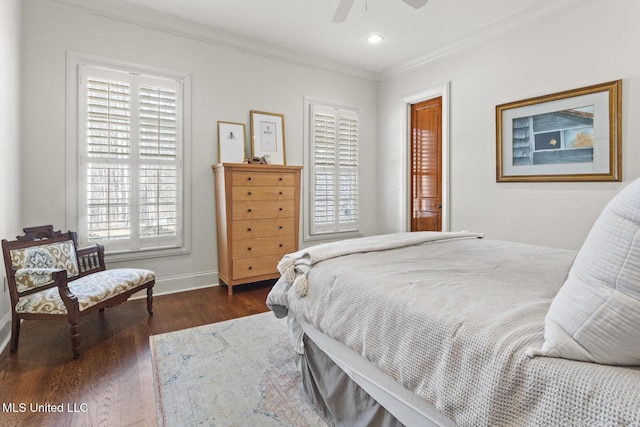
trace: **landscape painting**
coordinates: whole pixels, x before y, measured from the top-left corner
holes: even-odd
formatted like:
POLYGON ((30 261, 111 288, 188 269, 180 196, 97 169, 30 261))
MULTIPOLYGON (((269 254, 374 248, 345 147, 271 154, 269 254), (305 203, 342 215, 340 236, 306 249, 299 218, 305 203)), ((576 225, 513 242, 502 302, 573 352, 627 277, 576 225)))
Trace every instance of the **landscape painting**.
POLYGON ((619 181, 621 177, 620 169, 621 157, 621 80, 500 105, 496 106, 496 174, 498 182, 519 181, 619 181))

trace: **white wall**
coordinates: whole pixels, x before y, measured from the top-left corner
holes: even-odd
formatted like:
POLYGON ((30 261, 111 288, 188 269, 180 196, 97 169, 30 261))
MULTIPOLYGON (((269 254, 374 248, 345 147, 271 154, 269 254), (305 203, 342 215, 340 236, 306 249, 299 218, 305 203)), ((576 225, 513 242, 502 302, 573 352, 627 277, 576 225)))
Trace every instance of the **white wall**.
POLYGON ((623 79, 623 177, 626 182, 640 175, 639 131, 633 121, 639 106, 640 57, 635 54, 634 41, 640 39, 640 29, 634 19, 640 15, 640 3, 635 0, 597 0, 581 8, 538 24, 377 85, 367 80, 253 54, 202 40, 35 0, 4 2, 2 31, 10 33, 2 38, 2 72, 10 75, 0 83, 9 95, 0 101, 1 113, 10 118, 20 101, 16 93, 19 55, 15 33, 19 31, 14 9, 23 4, 22 79, 22 129, 1 127, 10 143, 0 145, 9 155, 2 157, 0 189, 10 200, 22 195, 21 216, 16 208, 0 221, 3 236, 11 236, 22 226, 50 223, 61 229, 68 228, 65 201, 65 58, 68 50, 157 67, 187 71, 192 74, 192 171, 190 182, 193 202, 192 219, 192 254, 116 264, 153 268, 158 276, 158 293, 216 283, 217 262, 211 163, 217 162, 217 120, 244 122, 249 132, 249 110, 254 109, 285 114, 288 163, 303 164, 303 97, 308 96, 342 104, 362 107, 361 187, 380 190, 362 192, 362 227, 365 235, 402 230, 406 222, 406 146, 403 96, 450 82, 451 228, 482 231, 492 238, 571 248, 579 247, 599 211, 624 183, 495 183, 495 105, 616 79, 623 79), (20 142, 22 173, 17 159, 20 142))
MULTIPOLYGON (((377 160, 376 153, 376 85, 363 79, 320 70, 249 53, 201 40, 34 0, 26 0, 24 4, 25 23, 23 50, 23 99, 24 109, 23 126, 22 221, 23 225, 52 224, 57 228, 66 229, 65 179, 65 58, 68 50, 150 66, 189 72, 192 76, 192 173, 188 183, 192 193, 192 253, 188 255, 112 264, 145 267, 155 270, 158 279, 156 293, 215 283, 217 279, 217 258, 212 164, 217 161, 217 120, 243 122, 249 135, 249 109, 281 113, 285 115, 287 164, 303 165, 303 97, 308 96, 338 103, 362 107, 362 182, 375 181, 377 160)), ((362 227, 365 234, 374 234, 377 230, 377 197, 375 192, 365 192, 362 199, 362 227)))
MULTIPOLYGON (((16 235, 19 230, 20 218, 20 102, 20 47, 21 13, 20 0, 3 0, 0 4, 0 94, 0 161, 0 199, 2 203, 0 219, 0 238, 10 238, 16 235)), ((8 291, 4 288, 5 266, 0 258, 0 275, 3 279, 0 294, 0 343, 4 341, 8 335, 7 326, 10 319, 10 309, 8 291)))
POLYGON ((451 230, 465 229, 483 232, 490 238, 569 248, 578 248, 604 205, 626 182, 640 176, 640 131, 636 122, 640 106, 640 56, 636 54, 640 31, 637 20, 640 15, 640 3, 636 0, 597 0, 569 13, 521 29, 517 32, 381 84, 379 91, 379 206, 380 232, 400 231, 405 225, 403 192, 406 187, 406 144, 402 96, 449 81, 451 90, 450 124, 451 176, 451 230), (623 183, 495 183, 495 105, 610 81, 623 79, 623 183))

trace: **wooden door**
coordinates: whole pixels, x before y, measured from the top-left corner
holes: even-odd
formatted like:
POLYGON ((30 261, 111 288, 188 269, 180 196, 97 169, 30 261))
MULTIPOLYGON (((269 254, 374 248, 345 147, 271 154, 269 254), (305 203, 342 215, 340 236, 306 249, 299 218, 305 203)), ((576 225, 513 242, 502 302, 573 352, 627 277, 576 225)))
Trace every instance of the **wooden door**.
POLYGON ((442 231, 442 97, 439 97, 411 105, 411 227, 411 231, 442 231))

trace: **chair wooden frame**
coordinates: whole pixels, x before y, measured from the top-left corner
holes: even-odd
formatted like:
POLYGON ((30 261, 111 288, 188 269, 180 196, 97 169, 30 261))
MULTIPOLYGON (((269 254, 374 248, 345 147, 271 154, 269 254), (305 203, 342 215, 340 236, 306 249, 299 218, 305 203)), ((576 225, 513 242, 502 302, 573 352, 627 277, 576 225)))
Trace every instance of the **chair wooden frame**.
POLYGON ((54 230, 52 225, 24 228, 24 236, 17 236, 14 241, 2 240, 2 246, 12 309, 12 318, 10 352, 17 353, 20 330, 21 319, 45 320, 66 320, 70 325, 71 339, 74 358, 78 358, 80 354, 80 330, 79 325, 81 317, 85 316, 97 310, 104 311, 105 307, 115 306, 128 300, 130 296, 146 288, 147 300, 147 311, 151 317, 153 313, 153 287, 155 283, 155 279, 128 290, 118 295, 106 299, 81 311, 79 307, 78 299, 69 288, 68 284, 82 277, 106 270, 104 255, 104 246, 97 244, 90 247, 77 249, 77 233, 70 231, 63 233, 54 230), (12 266, 11 255, 12 250, 21 249, 58 242, 64 242, 69 240, 73 242, 77 258, 79 275, 68 279, 66 270, 59 270, 51 274, 54 282, 37 288, 20 292, 16 284, 16 268, 12 266), (57 287, 61 298, 67 310, 67 314, 48 314, 20 313, 16 312, 16 305, 21 297, 53 287, 57 287))

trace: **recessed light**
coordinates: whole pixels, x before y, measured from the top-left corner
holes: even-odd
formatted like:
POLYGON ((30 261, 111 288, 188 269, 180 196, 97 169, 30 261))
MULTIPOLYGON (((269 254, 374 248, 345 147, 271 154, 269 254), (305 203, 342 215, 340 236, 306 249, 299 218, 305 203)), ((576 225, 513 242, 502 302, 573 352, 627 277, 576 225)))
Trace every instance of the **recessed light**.
POLYGON ((372 35, 371 35, 367 38, 368 42, 372 44, 376 44, 382 41, 384 37, 378 34, 374 34, 372 35))

